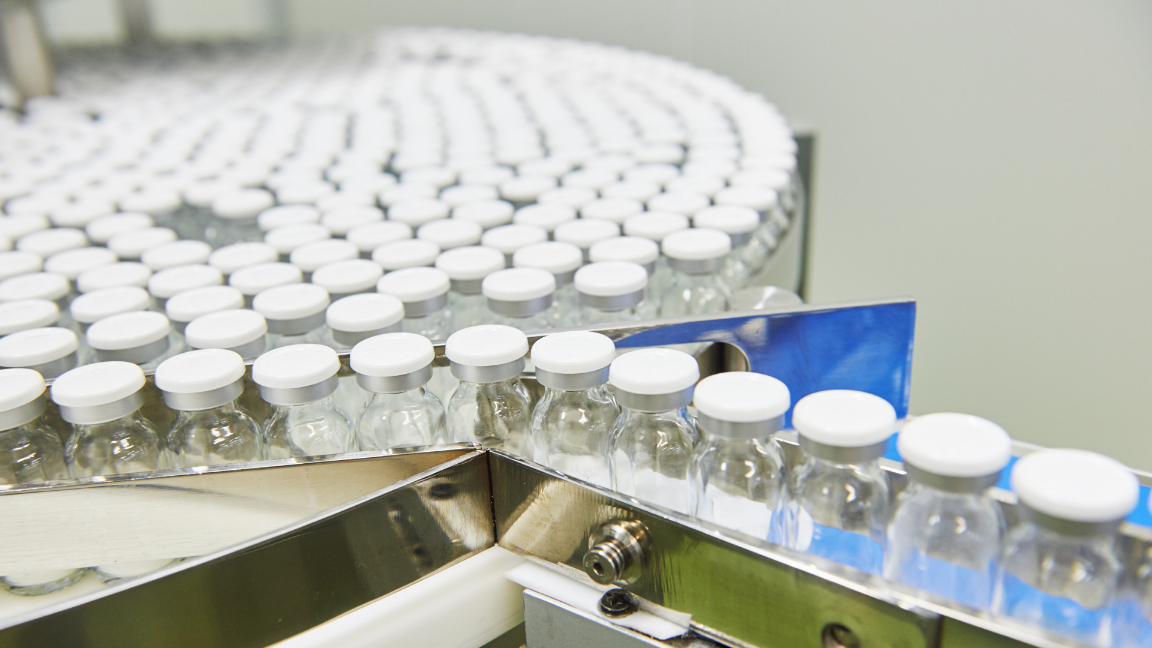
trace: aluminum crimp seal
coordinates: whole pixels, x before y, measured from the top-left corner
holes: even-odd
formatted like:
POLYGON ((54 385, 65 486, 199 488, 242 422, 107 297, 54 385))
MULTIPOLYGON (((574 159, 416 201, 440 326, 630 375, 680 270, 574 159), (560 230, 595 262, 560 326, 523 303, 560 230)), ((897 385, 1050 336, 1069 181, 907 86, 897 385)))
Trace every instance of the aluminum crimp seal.
POLYGON ((557 288, 563 285, 566 285, 574 282, 576 270, 566 272, 553 274, 557 288))
POLYGON ((628 392, 618 387, 616 389, 616 399, 621 406, 637 411, 649 413, 659 413, 677 410, 687 406, 692 401, 695 384, 685 389, 673 393, 655 394, 639 394, 628 392))
POLYGON ((520 358, 510 362, 497 365, 483 366, 465 365, 450 361, 450 370, 455 377, 463 382, 478 383, 490 383, 499 382, 513 378, 523 372, 525 365, 525 358, 520 358))
POLYGON ((667 260, 670 267, 674 270, 690 274, 705 274, 717 271, 720 268, 723 257, 719 257, 710 259, 692 260, 676 259, 668 256, 667 260))
POLYGON ((405 318, 423 317, 439 311, 446 307, 448 303, 448 293, 446 292, 438 296, 426 300, 410 302, 403 302, 405 318))
POLYGON ((591 295, 580 291, 579 296, 581 303, 591 308, 599 310, 613 312, 635 307, 643 300, 644 294, 644 290, 642 289, 634 292, 617 295, 604 296, 598 295, 591 295))
POLYGON ((167 334, 165 336, 151 343, 131 348, 114 350, 94 349, 96 357, 100 362, 111 361, 123 361, 138 364, 146 363, 160 356, 169 349, 169 340, 167 334))
POLYGON ((844 464, 859 463, 875 460, 883 456, 887 449, 888 441, 887 439, 878 443, 864 446, 852 447, 836 446, 817 442, 809 439, 802 434, 798 434, 800 448, 805 453, 816 458, 836 463, 844 464))
POLYGON ((932 488, 948 492, 969 494, 981 492, 997 484, 1001 475, 1001 471, 997 471, 991 474, 973 477, 965 477, 941 475, 921 469, 905 460, 903 465, 906 472, 911 479, 932 488))
POLYGON ((325 324, 326 318, 326 309, 312 315, 300 318, 288 320, 266 319, 268 332, 283 335, 301 335, 313 330, 325 324))
POLYGON ((136 411, 143 405, 144 399, 141 389, 128 396, 112 402, 94 406, 74 407, 59 405, 60 417, 67 422, 78 425, 91 425, 113 421, 128 415, 136 411))
POLYGON ((182 393, 161 390, 163 400, 171 409, 181 411, 199 411, 211 409, 224 405, 237 399, 243 391, 243 378, 219 388, 202 392, 182 393))
POLYGON ((521 301, 506 301, 487 298, 487 303, 490 310, 498 314, 510 317, 526 317, 540 313, 548 309, 553 304, 553 292, 542 297, 521 301))
POLYGON ((552 372, 536 367, 535 375, 538 382, 545 387, 566 391, 579 391, 601 386, 608 381, 610 366, 606 366, 601 369, 589 372, 570 374, 552 372))
POLYGON ((367 331, 350 332, 346 331, 332 330, 333 338, 339 344, 351 347, 366 339, 379 335, 401 331, 402 327, 402 320, 391 325, 378 329, 367 331))
POLYGON ((40 416, 46 408, 48 398, 46 390, 31 401, 4 412, 0 413, 0 430, 6 430, 21 426, 34 420, 40 416))
POLYGON ((716 436, 732 439, 765 439, 781 429, 783 424, 783 415, 771 419, 749 422, 735 422, 718 419, 698 411, 696 415, 698 426, 701 430, 716 436))
POLYGON ((478 294, 482 292, 482 279, 464 280, 450 279, 451 290, 461 294, 478 294))
POLYGON ((431 379, 433 370, 431 363, 420 369, 406 374, 394 376, 373 376, 357 373, 356 378, 357 384, 368 392, 390 394, 405 392, 423 386, 431 379))
POLYGON ((334 393, 339 383, 337 373, 316 384, 298 388, 274 388, 261 385, 260 392, 263 399, 273 405, 282 406, 301 405, 317 401, 327 397, 334 393))
POLYGON ((74 368, 78 365, 78 355, 76 351, 70 353, 57 359, 36 365, 30 365, 24 368, 35 370, 45 379, 53 379, 74 368))
POLYGON ((1023 517, 1038 525, 1064 535, 1080 537, 1087 537, 1105 534, 1116 534, 1124 520, 1123 519, 1101 522, 1088 522, 1069 520, 1053 516, 1033 509, 1022 503, 1020 507, 1023 517))
POLYGON ((754 232, 744 232, 742 233, 729 234, 733 249, 746 245, 751 241, 754 232))
POLYGON ((267 346, 266 335, 261 334, 249 342, 228 349, 238 354, 245 360, 254 358, 263 353, 267 346))

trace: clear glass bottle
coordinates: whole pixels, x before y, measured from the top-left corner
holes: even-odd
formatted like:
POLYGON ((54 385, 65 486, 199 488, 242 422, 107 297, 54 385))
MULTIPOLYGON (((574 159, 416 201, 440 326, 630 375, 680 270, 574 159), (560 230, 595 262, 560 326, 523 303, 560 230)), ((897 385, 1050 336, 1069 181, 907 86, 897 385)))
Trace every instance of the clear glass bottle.
POLYGON ((185 341, 191 349, 226 349, 236 353, 246 360, 252 360, 264 353, 267 348, 267 322, 263 316, 252 310, 236 308, 216 311, 199 316, 187 325, 184 331, 185 341))
POLYGON ((416 239, 427 240, 437 244, 443 252, 457 248, 469 246, 475 246, 479 244, 483 229, 479 223, 451 218, 445 218, 429 222, 422 225, 416 230, 416 239))
POLYGON ((174 338, 174 344, 178 343, 180 348, 187 348, 187 342, 185 338, 185 330, 189 323, 204 315, 224 310, 239 309, 244 307, 244 296, 240 291, 230 286, 213 285, 184 291, 166 300, 164 310, 170 321, 174 338))
POLYGON ((433 266, 440 253, 440 247, 431 241, 415 239, 408 239, 381 245, 373 250, 370 259, 380 265, 386 273, 396 270, 414 267, 433 266))
MULTIPOLYGON (((1135 600, 1129 602, 1129 620, 1125 640, 1139 648, 1152 648, 1152 549, 1145 549, 1143 561, 1137 569, 1136 580, 1136 593, 1135 600)), ((1148 502, 1149 513, 1152 513, 1152 497, 1148 502)))
POLYGON ((594 243, 620 236, 621 229, 618 223, 603 219, 595 219, 582 218, 558 225, 553 234, 556 241, 572 244, 581 249, 584 262, 590 261, 589 251, 594 243))
MULTIPOLYGON (((402 302, 396 297, 379 293, 350 295, 335 301, 327 308, 326 319, 331 336, 324 342, 336 350, 349 350, 362 341, 372 337, 401 330, 404 313, 402 302)), ((354 375, 340 375, 340 384, 334 396, 336 404, 355 422, 367 404, 371 394, 360 387, 354 375)))
POLYGON ((404 316, 403 327, 404 331, 421 335, 435 341, 446 340, 451 331, 451 314, 447 307, 451 281, 447 273, 437 268, 417 267, 395 270, 388 273, 377 282, 377 292, 395 296, 403 302, 404 316))
POLYGON ((1023 522, 1010 532, 1001 552, 995 582, 992 611, 1085 645, 1112 646, 1120 643, 1118 592, 1124 569, 1116 543, 1119 526, 1136 507, 1139 496, 1138 479, 1122 464, 1110 458, 1084 450, 1041 450, 1024 456, 1013 466, 1011 483, 1020 500, 1023 522))
POLYGON ((420 447, 445 442, 447 437, 445 408, 440 400, 426 389, 426 385, 432 376, 432 361, 435 355, 431 342, 425 337, 411 333, 391 333, 366 339, 352 348, 350 363, 360 387, 372 394, 358 419, 356 429, 361 450, 377 450, 420 447))
POLYGON ((253 309, 267 319, 269 348, 274 349, 299 344, 322 344, 331 335, 326 324, 326 310, 330 303, 329 293, 322 287, 312 284, 297 283, 270 288, 259 293, 253 298, 253 309))
POLYGON ((81 293, 85 293, 103 289, 124 286, 134 286, 142 288, 146 288, 148 280, 152 274, 152 270, 140 262, 118 262, 89 270, 81 274, 76 281, 77 287, 81 293))
POLYGON ((273 263, 279 260, 279 252, 272 246, 262 242, 244 242, 222 247, 210 253, 207 264, 221 271, 226 277, 243 268, 268 263, 273 263))
POLYGON ((116 254, 107 248, 99 247, 80 247, 57 253, 45 260, 43 266, 45 272, 57 274, 62 276, 70 281, 70 292, 77 293, 75 283, 79 275, 89 270, 114 263, 119 260, 116 254))
MULTIPOLYGON (((152 305, 152 298, 144 289, 133 286, 123 286, 121 287, 104 289, 82 294, 72 301, 70 309, 73 318, 82 333, 86 334, 91 325, 110 316, 130 312, 138 312, 146 310, 152 305)), ((85 364, 96 361, 94 352, 85 340, 79 350, 79 364, 85 364)))
POLYGON ((713 199, 714 204, 746 207, 754 209, 759 215, 761 224, 757 231, 757 237, 774 249, 776 242, 784 231, 789 227, 790 221, 787 210, 781 207, 778 193, 773 189, 761 186, 738 186, 724 188, 716 192, 713 199))
POLYGON ((910 483, 900 495, 888 530, 883 569, 885 578, 982 610, 990 608, 996 560, 1007 525, 998 504, 988 496, 987 490, 996 484, 1011 455, 1011 440, 1004 430, 990 421, 962 414, 941 413, 923 416, 905 424, 898 437, 898 446, 910 483))
MULTIPOLYGON (((556 203, 550 204, 542 202, 538 204, 530 204, 517 209, 513 216, 513 224, 526 225, 540 227, 546 230, 551 238, 555 230, 561 224, 575 220, 577 216, 576 205, 560 204, 556 203)), ((582 195, 590 190, 579 189, 575 190, 582 195)), ((592 200, 596 197, 595 191, 590 191, 592 200)))
POLYGON ((414 235, 412 228, 407 224, 393 221, 381 221, 358 225, 350 230, 345 236, 346 240, 357 246, 363 259, 371 259, 372 254, 377 248, 390 243, 412 239, 414 235))
POLYGON ((482 289, 483 279, 491 273, 504 269, 504 255, 496 249, 479 246, 465 246, 443 252, 436 258, 435 267, 445 272, 451 280, 451 290, 449 294, 449 309, 451 313, 453 330, 459 330, 487 322, 491 318, 482 289))
POLYGON ((525 366, 524 357, 528 350, 527 337, 518 329, 501 325, 479 325, 457 331, 447 339, 445 351, 451 363, 451 372, 461 381, 447 407, 449 439, 458 442, 476 442, 488 448, 500 448, 524 457, 531 456, 529 429, 531 418, 531 399, 519 377, 525 366))
POLYGON ((41 299, 54 302, 57 306, 60 314, 55 324, 60 327, 75 329, 75 324, 69 313, 69 308, 72 297, 71 284, 63 275, 47 272, 36 272, 19 275, 0 281, 0 303, 33 299, 41 299))
POLYGON ((289 257, 289 262, 301 270, 304 278, 304 282, 310 282, 312 278, 312 273, 322 267, 342 261, 359 260, 359 249, 354 245, 343 239, 326 239, 301 245, 290 252, 289 257))
MULTIPOLYGON (((2 369, 0 373, 0 484, 14 485, 67 479, 69 475, 64 456, 60 432, 51 428, 52 422, 45 414, 46 407, 45 380, 36 372, 29 369, 2 369)), ((0 577, 0 583, 7 591, 20 595, 38 595, 51 593, 72 585, 83 577, 87 570, 66 569, 6 574, 0 577)))
POLYGON ((348 296, 365 293, 376 292, 376 284, 383 275, 383 271, 378 264, 366 259, 352 259, 344 261, 340 261, 320 267, 312 274, 311 283, 318 285, 328 290, 334 302, 348 296))
POLYGON ((616 355, 615 346, 611 339, 599 333, 576 331, 550 334, 533 344, 531 357, 535 367, 537 380, 546 390, 533 411, 531 429, 533 461, 602 487, 611 488, 609 461, 612 429, 620 410, 607 388, 609 367, 616 355))
POLYGON ((747 285, 759 276, 771 257, 771 251, 756 234, 760 224, 758 213, 747 207, 730 205, 709 207, 697 212, 692 221, 696 227, 717 229, 730 235, 732 249, 724 259, 718 273, 730 290, 734 291, 747 285))
MULTIPOLYGON (((626 261, 641 265, 645 270, 648 276, 648 281, 645 290, 645 300, 651 305, 655 305, 658 294, 653 292, 653 280, 656 275, 657 262, 660 258, 660 248, 657 243, 644 237, 621 236, 595 243, 589 250, 589 258, 592 263, 610 261, 626 261)), ((656 316, 654 311, 650 316, 656 316)))
POLYGON ((573 244, 561 242, 543 242, 526 246, 513 253, 513 266, 519 268, 537 268, 552 273, 556 284, 556 289, 553 295, 553 307, 550 312, 552 328, 561 328, 579 324, 581 304, 579 295, 575 285, 575 273, 584 263, 582 250, 573 244))
POLYGON ((139 261, 142 254, 148 250, 158 246, 178 240, 177 234, 172 229, 165 227, 152 227, 119 234, 111 238, 107 243, 108 249, 116 253, 122 261, 139 261))
POLYGON ((151 247, 143 251, 140 256, 140 261, 151 268, 154 272, 158 273, 164 270, 181 266, 205 266, 212 252, 212 247, 203 241, 195 240, 177 240, 151 247))
POLYGON ((513 267, 513 256, 519 249, 531 245, 548 241, 548 233, 544 228, 533 225, 509 224, 488 229, 481 237, 481 244, 501 251, 505 256, 505 263, 507 267, 513 267))
POLYGON ((147 287, 148 291, 155 301, 158 311, 165 312, 167 300, 177 295, 194 289, 212 286, 221 286, 224 282, 224 275, 217 269, 204 264, 192 264, 171 267, 156 271, 149 279, 147 287))
POLYGON ((258 264, 240 269, 229 275, 229 285, 237 289, 244 295, 246 305, 250 308, 256 295, 270 288, 303 283, 303 274, 300 269, 288 263, 280 262, 258 264))
POLYGON ((317 344, 298 344, 271 350, 260 356, 253 365, 253 380, 259 385, 262 397, 273 406, 273 413, 264 424, 263 434, 269 459, 326 455, 354 452, 359 449, 348 415, 337 407, 332 397, 337 388, 340 362, 336 352, 329 347, 317 344))
POLYGON ((579 269, 575 274, 575 285, 581 301, 581 308, 574 320, 581 325, 598 325, 652 319, 656 316, 655 306, 644 298, 648 280, 648 273, 641 265, 626 261, 603 261, 589 264, 579 269))
POLYGON ((692 453, 691 470, 693 514, 698 518, 762 539, 770 538, 773 516, 785 505, 786 473, 783 452, 772 436, 782 427, 784 415, 790 405, 790 392, 784 383, 769 376, 747 372, 727 372, 710 376, 700 381, 695 390, 694 401, 697 412, 696 420, 702 439, 692 453))
POLYGON ((179 350, 171 347, 171 324, 165 315, 151 311, 139 311, 122 313, 104 318, 89 327, 86 334, 87 343, 98 362, 123 361, 136 364, 146 371, 154 370, 160 363, 176 354, 179 350))
POLYGON ((610 461, 613 488, 620 493, 685 514, 691 514, 690 459, 698 435, 695 423, 686 411, 700 373, 694 357, 680 351, 664 349, 640 349, 619 356, 611 365, 609 381, 615 389, 615 398, 623 410, 613 426, 610 461))
POLYGON ((553 320, 549 313, 553 307, 553 294, 555 290, 555 279, 549 271, 532 268, 508 268, 489 274, 482 282, 482 292, 486 298, 489 314, 487 321, 514 327, 526 332, 548 330, 553 320))
POLYGON ((690 228, 667 235, 662 242, 662 250, 673 272, 661 301, 660 316, 665 317, 678 317, 719 312, 725 310, 730 292, 718 273, 725 257, 731 250, 731 238, 720 230, 701 228, 690 228))
POLYGON ((872 574, 881 572, 886 527, 889 521, 889 486, 878 462, 885 452, 896 421, 894 408, 881 398, 867 393, 848 390, 829 390, 811 394, 798 401, 791 416, 805 458, 789 473, 788 503, 775 536, 781 544, 872 574))
MULTIPOLYGON (((503 200, 492 199, 463 203, 453 207, 451 219, 474 222, 481 226, 484 230, 488 230, 510 224, 515 210, 512 204, 503 200)), ((495 188, 491 189, 495 192, 495 188)))
POLYGON ((31 329, 53 326, 60 316, 59 308, 55 302, 42 299, 26 299, 0 303, 0 337, 31 329))
POLYGON ((249 188, 225 192, 215 197, 211 202, 212 219, 210 229, 214 236, 208 241, 214 248, 241 242, 261 241, 262 233, 258 225, 257 218, 261 212, 274 206, 275 202, 272 193, 264 189, 249 188))

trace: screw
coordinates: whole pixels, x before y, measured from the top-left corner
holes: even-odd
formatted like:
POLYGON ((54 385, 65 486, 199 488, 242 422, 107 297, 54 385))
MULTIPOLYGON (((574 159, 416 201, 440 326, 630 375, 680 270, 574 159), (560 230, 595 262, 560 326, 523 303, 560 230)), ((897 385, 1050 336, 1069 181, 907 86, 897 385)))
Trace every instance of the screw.
POLYGON ((633 594, 622 589, 616 588, 608 591, 602 596, 599 606, 601 612, 607 617, 616 618, 627 616, 633 613, 639 609, 639 603, 637 598, 633 594))
POLYGON ((823 645, 827 648, 860 648, 861 644, 859 638, 848 628, 840 624, 832 623, 824 626, 821 632, 821 637, 823 645))

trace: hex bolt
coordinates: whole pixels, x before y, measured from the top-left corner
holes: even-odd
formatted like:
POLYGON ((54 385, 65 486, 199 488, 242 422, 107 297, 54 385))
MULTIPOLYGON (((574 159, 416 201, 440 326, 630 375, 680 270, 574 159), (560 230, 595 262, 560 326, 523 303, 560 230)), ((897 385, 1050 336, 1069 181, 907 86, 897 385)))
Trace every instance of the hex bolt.
POLYGON ((600 611, 606 616, 612 618, 618 618, 630 615, 639 609, 639 602, 636 596, 631 593, 619 588, 615 588, 606 592, 600 600, 599 607, 600 611))

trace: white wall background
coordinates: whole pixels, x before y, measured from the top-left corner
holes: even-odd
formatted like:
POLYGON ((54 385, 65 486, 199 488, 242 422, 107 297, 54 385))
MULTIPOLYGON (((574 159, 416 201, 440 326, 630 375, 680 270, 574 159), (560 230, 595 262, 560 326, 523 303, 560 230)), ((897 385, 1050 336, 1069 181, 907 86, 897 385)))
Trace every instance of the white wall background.
MULTIPOLYGON (((1152 469, 1152 108, 1152 4, 1144 0, 950 0, 938 2, 805 0, 592 0, 564 3, 533 0, 282 0, 288 22, 296 33, 336 33, 381 24, 439 24, 571 36, 657 51, 719 70, 776 101, 785 113, 814 124, 820 134, 810 286, 814 302, 908 294, 920 300, 912 411, 965 411, 997 420, 1016 438, 1049 445, 1097 449, 1143 469, 1152 469)), ((156 0, 156 15, 186 17, 198 10, 196 30, 210 31, 274 16, 268 0, 233 1, 156 0)), ((49 15, 54 32, 64 35, 82 7, 109 0, 56 0, 49 15)), ((198 34, 170 21, 164 31, 184 38, 198 34)))

